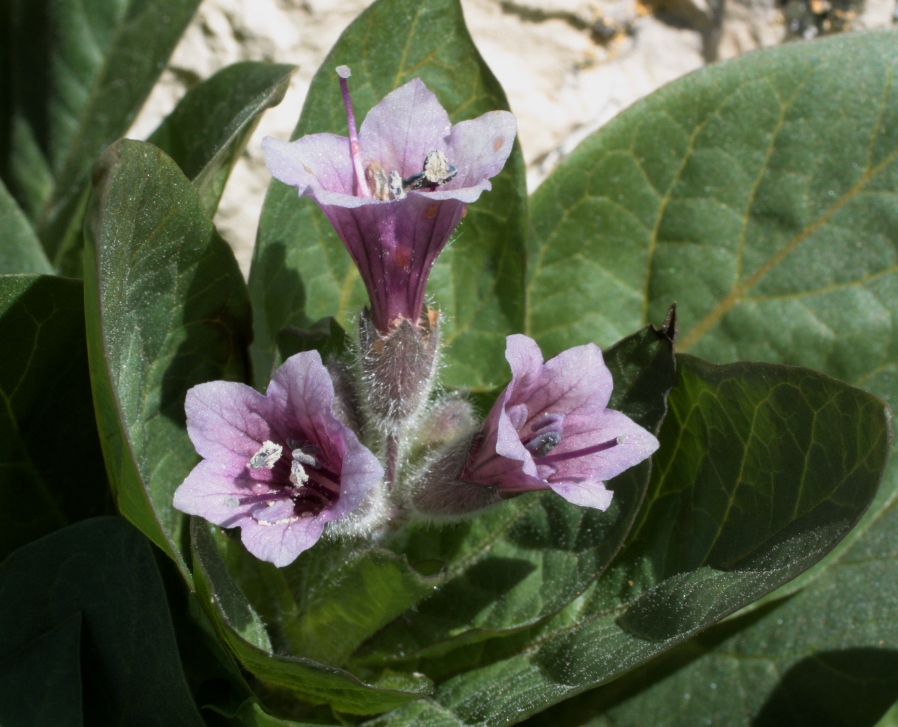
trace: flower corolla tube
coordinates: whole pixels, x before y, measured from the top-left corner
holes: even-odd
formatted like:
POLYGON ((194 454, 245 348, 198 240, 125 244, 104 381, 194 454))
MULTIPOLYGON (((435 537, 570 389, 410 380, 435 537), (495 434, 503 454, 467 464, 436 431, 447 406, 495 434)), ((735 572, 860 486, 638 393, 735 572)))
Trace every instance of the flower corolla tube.
POLYGON ((349 138, 329 133, 310 134, 288 143, 267 136, 262 144, 268 167, 274 177, 314 199, 332 224, 361 274, 371 304, 371 322, 382 335, 406 321, 417 327, 421 318, 427 279, 432 266, 465 213, 466 205, 477 200, 482 192, 491 189, 490 179, 501 171, 510 154, 516 133, 516 118, 508 111, 492 111, 477 118, 452 125, 445 109, 420 79, 414 79, 391 92, 372 108, 357 131, 347 83, 349 68, 337 68, 347 113, 349 138))

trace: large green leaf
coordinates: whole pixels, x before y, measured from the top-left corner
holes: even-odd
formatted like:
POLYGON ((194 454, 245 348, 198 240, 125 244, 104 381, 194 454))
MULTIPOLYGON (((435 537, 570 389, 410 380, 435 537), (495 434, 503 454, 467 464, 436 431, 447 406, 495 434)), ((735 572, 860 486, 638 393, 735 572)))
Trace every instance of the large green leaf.
MULTIPOLYGON (((446 652, 528 627, 561 610, 584 592, 591 583, 603 573, 617 553, 633 523, 648 486, 650 465, 647 460, 608 483, 615 495, 608 512, 574 506, 553 493, 519 498, 456 527, 440 529, 423 525, 410 525, 393 540, 391 547, 406 554, 412 562, 443 562, 447 583, 413 612, 404 615, 364 647, 352 664, 364 665, 396 663, 408 668, 420 668, 433 678, 457 669, 476 650, 456 654, 456 659, 442 659, 446 652)), ((615 387, 610 406, 627 414, 643 426, 657 434, 666 410, 666 397, 676 380, 672 345, 665 333, 649 326, 605 351, 605 359, 614 376, 615 387)))
MULTIPOLYGON (((412 79, 420 77, 438 97, 455 123, 508 105, 502 89, 480 57, 466 29, 459 0, 378 0, 357 18, 342 35, 313 80, 295 136, 321 132, 348 133, 335 67, 345 63, 352 68, 351 86, 356 115, 360 119, 387 93, 412 79)), ((526 198, 523 158, 517 144, 502 174, 493 180, 493 189, 471 207, 454 240, 440 258, 432 273, 429 293, 442 313, 444 340, 451 345, 446 353, 444 378, 447 385, 471 388, 499 383, 505 375, 504 337, 523 326, 523 265, 526 198)), ((296 190, 274 181, 263 209, 250 279, 255 315, 256 342, 253 351, 258 386, 265 386, 279 331, 288 325, 305 328, 318 319, 332 315, 347 329, 366 301, 364 289, 349 256, 322 213, 309 198, 298 199, 296 190)))
POLYGON ((286 656, 275 653, 263 622, 229 574, 219 554, 207 523, 195 518, 191 530, 197 593, 223 640, 236 655, 244 667, 274 693, 281 692, 314 704, 330 703, 336 709, 352 714, 370 714, 388 710, 430 692, 431 682, 421 675, 384 674, 379 684, 367 684, 342 669, 326 666, 307 658, 286 656))
POLYGON ((20 275, 0 277, 0 339, 5 347, 0 362, 0 498, 0 560, 17 547, 75 521, 107 512, 111 506, 92 404, 85 337, 83 287, 79 281, 48 276, 20 275))
POLYGON ((442 725, 495 725, 512 723, 593 686, 606 682, 664 651, 790 579, 820 559, 857 522, 875 492, 888 452, 888 417, 882 402, 867 394, 809 370, 763 364, 738 364, 716 367, 685 355, 678 357, 679 381, 668 400, 670 410, 662 427, 649 494, 639 523, 609 573, 558 615, 526 633, 493 642, 481 655, 483 665, 439 684, 433 697, 401 709, 371 724, 396 725, 423 722, 442 725))
POLYGON ((0 178, 0 274, 18 274, 27 273, 50 274, 53 270, 32 227, 19 206, 11 196, 0 178))
MULTIPOLYGON (((898 103, 892 81, 897 60, 894 34, 872 34, 781 48, 708 69, 676 83, 632 108, 585 143, 535 195, 532 249, 539 262, 531 267, 531 330, 548 346, 563 346, 568 336, 604 334, 608 322, 580 317, 572 327, 550 330, 549 306, 539 311, 555 280, 573 279, 578 287, 586 284, 588 264, 593 277, 615 282, 585 290, 619 321, 637 321, 676 297, 683 312, 681 346, 718 361, 750 357, 812 366, 868 389, 895 406, 898 402, 895 374, 898 356, 893 334, 897 297, 895 251, 898 180, 898 103), (582 242, 576 230, 599 223, 584 251, 588 262, 577 258, 582 242), (628 246, 626 256, 615 255, 621 244, 628 246)), ((885 507, 898 489, 898 465, 891 463, 880 498, 885 507)), ((828 573, 826 561, 773 597, 781 597, 828 573)), ((876 587, 857 582, 853 595, 864 602, 876 598, 876 587)), ((852 547, 879 510, 874 510, 839 549, 852 547)), ((814 599, 801 599, 808 621, 817 619, 814 599)))
POLYGON ((290 566, 278 568, 249 554, 238 539, 213 534, 212 538, 228 571, 265 623, 267 632, 278 650, 312 659, 331 666, 342 666, 351 652, 363 641, 400 614, 433 591, 440 581, 439 576, 424 577, 408 564, 407 560, 388 550, 354 542, 326 542, 305 552, 290 566))
MULTIPOLYGON (((704 69, 666 87, 628 110, 583 143, 534 194, 528 277, 529 330, 544 346, 554 351, 586 337, 611 340, 620 326, 635 325, 676 299, 680 310, 680 346, 717 362, 760 359, 813 367, 872 391, 893 406, 898 405, 898 346, 893 331, 898 295, 895 241, 898 228, 898 99, 891 83, 898 56, 894 33, 876 33, 781 47, 704 69)), ((889 468, 887 490, 898 488, 898 468, 889 468)))
POLYGON ((199 0, 94 0, 88 3, 77 0, 13 0, 3 19, 6 25, 0 32, 8 38, 7 59, 11 73, 9 99, 4 106, 12 143, 0 165, 4 180, 36 225, 49 257, 58 264, 68 245, 79 245, 80 214, 91 165, 100 151, 126 131, 163 69, 177 41, 199 4, 199 0))
POLYGON ((898 698, 898 621, 893 616, 898 593, 898 501, 894 500, 876 513, 866 534, 835 559, 829 559, 824 573, 794 596, 783 598, 708 631, 672 652, 669 657, 541 715, 531 724, 556 727, 588 724, 593 727, 639 725, 768 725, 872 727, 898 698))
POLYGON ((295 66, 242 61, 228 66, 189 91, 148 140, 159 147, 175 160, 197 189, 207 214, 211 217, 215 212, 228 177, 265 110, 282 102, 295 66))
POLYGON ((162 584, 148 541, 120 518, 96 518, 73 525, 20 549, 0 564, 0 674, 10 669, 0 681, 0 722, 5 725, 101 725, 124 724, 201 727, 203 723, 185 682, 162 584))
POLYGON ((189 387, 214 379, 247 380, 250 315, 246 286, 231 251, 204 214, 199 195, 174 162, 153 145, 125 140, 106 150, 97 167, 91 203, 85 223, 85 290, 88 342, 95 406, 109 474, 121 512, 178 562, 189 579, 182 553, 185 517, 171 507, 173 493, 198 460, 185 431, 184 398, 189 387))
POLYGON ((680 317, 679 347, 719 362, 740 358, 802 363, 844 379, 871 385, 889 376, 898 348, 889 338, 896 277, 894 241, 898 222, 898 93, 891 83, 898 60, 896 33, 849 35, 812 44, 792 44, 710 67, 673 83, 629 109, 583 143, 536 192, 533 199, 528 282, 528 331, 552 352, 590 337, 604 343, 662 313, 672 299, 677 299, 680 317))

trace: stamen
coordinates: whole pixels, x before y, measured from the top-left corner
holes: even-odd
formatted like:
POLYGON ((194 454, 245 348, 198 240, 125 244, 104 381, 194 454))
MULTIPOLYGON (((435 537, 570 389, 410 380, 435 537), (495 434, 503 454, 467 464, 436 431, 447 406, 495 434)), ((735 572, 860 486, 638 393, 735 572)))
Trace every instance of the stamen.
POLYGON ((347 65, 342 65, 335 68, 340 80, 340 85, 346 111, 349 132, 350 146, 350 151, 354 167, 356 179, 356 195, 371 199, 372 195, 367 184, 360 154, 360 147, 355 119, 348 87, 348 78, 352 73, 347 65))
POLYGON ((406 193, 401 176, 397 171, 393 170, 391 173, 389 183, 389 190, 393 199, 403 199, 406 195, 406 193))
POLYGON ((309 476, 298 459, 294 459, 291 464, 291 473, 289 477, 290 482, 296 487, 300 487, 304 485, 308 482, 309 476))
POLYGON ((251 458, 248 465, 251 469, 259 470, 265 468, 272 469, 282 454, 283 448, 284 447, 266 439, 258 451, 251 458))
POLYGON ((433 150, 427 153, 424 165, 424 174, 427 181, 433 185, 440 186, 450 181, 457 175, 457 169, 449 163, 444 152, 437 150, 433 150))
POLYGON ((452 180, 457 174, 457 168, 450 164, 444 152, 437 150, 432 150, 426 154, 422 171, 401 180, 401 187, 404 193, 408 191, 420 189, 426 185, 431 189, 442 185, 452 180))
POLYGON ((291 499, 292 494, 289 490, 277 491, 272 490, 266 493, 239 498, 238 502, 240 506, 255 504, 286 499, 291 499))
POLYGON ((371 162, 365 170, 365 177, 366 183, 374 198, 380 201, 389 201, 391 197, 390 183, 382 166, 376 162, 371 162))
POLYGON ((561 442, 562 437, 561 432, 555 431, 549 431, 534 437, 523 445, 537 457, 544 457, 561 442))
POLYGON ((539 465, 546 465, 590 455, 611 449, 619 444, 619 440, 616 438, 606 442, 581 449, 552 455, 537 457, 534 461, 539 465))

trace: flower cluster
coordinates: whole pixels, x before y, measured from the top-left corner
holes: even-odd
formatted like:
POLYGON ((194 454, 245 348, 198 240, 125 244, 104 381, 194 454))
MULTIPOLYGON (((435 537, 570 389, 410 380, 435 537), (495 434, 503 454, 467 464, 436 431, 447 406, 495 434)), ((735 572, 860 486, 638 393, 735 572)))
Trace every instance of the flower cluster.
POLYGON ((338 68, 350 135, 313 134, 288 143, 268 138, 262 144, 272 175, 314 199, 339 235, 364 280, 371 306, 360 314, 358 354, 349 386, 345 385, 346 363, 326 367, 317 352, 298 353, 277 369, 265 395, 239 383, 213 382, 192 388, 186 402, 188 432, 202 460, 176 492, 174 506, 227 528, 238 527, 249 552, 283 567, 328 532, 371 535, 397 518, 415 516, 438 520, 466 517, 520 493, 549 489, 576 505, 606 510, 613 495, 604 482, 653 454, 658 440, 623 414, 607 408, 614 382, 597 345, 577 346, 545 362, 536 342, 522 335, 509 336, 506 355, 513 378, 481 424, 463 396, 432 394, 440 346, 438 312, 423 304, 429 272, 465 213, 505 165, 515 139, 515 119, 509 112, 497 111, 453 125, 434 94, 417 78, 395 90, 374 107, 357 130, 348 87, 349 68, 338 68), (408 461, 410 451, 427 453, 415 463, 408 461), (383 455, 384 465, 366 445, 383 455))

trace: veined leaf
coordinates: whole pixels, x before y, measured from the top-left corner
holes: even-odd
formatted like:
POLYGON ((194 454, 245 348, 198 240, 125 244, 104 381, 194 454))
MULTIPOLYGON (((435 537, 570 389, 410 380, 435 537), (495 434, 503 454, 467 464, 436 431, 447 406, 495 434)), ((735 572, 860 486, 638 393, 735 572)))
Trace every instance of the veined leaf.
POLYGON ((53 270, 31 225, 0 179, 0 274, 24 274, 28 273, 51 274, 53 270))
POLYGON ((199 459, 185 431, 184 401, 187 390, 196 384, 215 379, 246 380, 249 376, 247 347, 251 336, 249 304, 245 284, 233 255, 204 213, 199 195, 174 162, 153 145, 125 140, 107 150, 101 159, 86 222, 85 281, 88 344, 95 405, 108 471, 121 512, 178 562, 189 581, 190 577, 183 554, 185 516, 172 508, 172 495, 199 459))
POLYGON ((203 722, 186 686, 161 579, 147 540, 121 518, 94 518, 71 526, 21 548, 0 564, 0 673, 9 668, 13 673, 0 680, 0 720, 5 725, 102 725, 138 722, 149 727, 202 727, 203 722))
POLYGON ((18 275, 0 277, 0 336, 5 348, 0 363, 0 424, 0 559, 24 544, 81 519, 107 513, 111 506, 92 404, 85 337, 83 287, 80 281, 48 276, 18 275))
POLYGON ((393 708, 430 692, 431 684, 425 677, 401 677, 382 687, 363 682, 344 670, 323 665, 307 658, 284 656, 273 652, 264 624, 236 583, 231 579, 211 537, 208 524, 194 517, 191 530, 197 591, 222 639, 237 656, 243 666, 271 689, 284 691, 294 699, 298 698, 314 704, 331 704, 335 709, 351 714, 372 714, 393 708))
POLYGON ((551 705, 616 677, 668 649, 800 573, 822 557, 856 523, 873 496, 888 454, 889 423, 884 405, 874 397, 809 370, 762 364, 738 364, 716 367, 685 355, 678 357, 679 382, 671 394, 646 505, 630 541, 607 574, 564 611, 528 632, 488 643, 479 655, 482 665, 438 684, 433 697, 405 707, 368 724, 389 727, 425 722, 446 725, 496 725, 514 723, 551 705))

